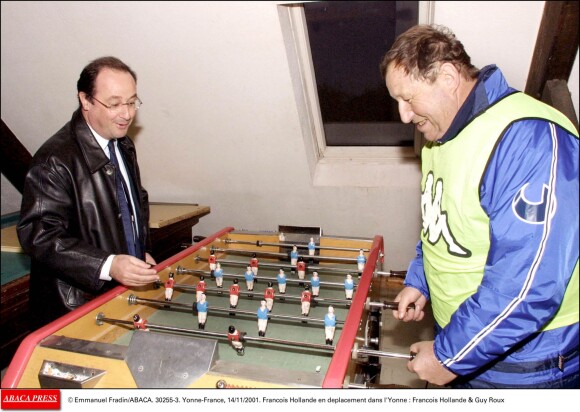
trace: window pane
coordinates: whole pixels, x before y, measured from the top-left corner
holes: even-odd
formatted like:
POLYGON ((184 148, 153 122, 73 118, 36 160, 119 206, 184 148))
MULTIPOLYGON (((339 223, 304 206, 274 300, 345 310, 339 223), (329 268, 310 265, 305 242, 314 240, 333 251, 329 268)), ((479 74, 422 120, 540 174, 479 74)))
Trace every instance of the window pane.
POLYGON ((418 23, 419 1, 331 1, 303 3, 326 141, 327 146, 413 146, 414 125, 401 123, 396 103, 389 95, 381 75, 379 67, 382 58, 399 34, 418 23))

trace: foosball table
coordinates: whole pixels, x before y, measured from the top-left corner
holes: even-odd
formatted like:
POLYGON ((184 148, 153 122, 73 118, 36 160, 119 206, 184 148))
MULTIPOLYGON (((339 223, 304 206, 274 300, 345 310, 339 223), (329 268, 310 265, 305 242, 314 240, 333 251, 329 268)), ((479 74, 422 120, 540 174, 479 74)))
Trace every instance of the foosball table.
POLYGON ((160 281, 148 287, 136 289, 118 287, 31 334, 22 342, 11 363, 2 382, 2 388, 319 388, 373 387, 382 367, 379 359, 392 358, 399 363, 411 358, 411 354, 383 352, 378 348, 382 310, 394 307, 392 302, 379 302, 385 284, 378 279, 401 274, 382 271, 384 253, 383 238, 364 239, 294 233, 236 231, 232 228, 225 229, 202 239, 157 265, 160 281))

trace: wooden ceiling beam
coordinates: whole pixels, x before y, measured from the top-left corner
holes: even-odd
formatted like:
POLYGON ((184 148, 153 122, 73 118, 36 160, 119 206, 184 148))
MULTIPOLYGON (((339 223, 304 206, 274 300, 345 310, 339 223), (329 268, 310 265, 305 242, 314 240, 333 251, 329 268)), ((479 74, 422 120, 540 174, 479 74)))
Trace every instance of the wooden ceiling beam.
POLYGON ((20 193, 23 194, 24 181, 32 160, 32 156, 13 133, 2 119, 0 131, 1 130, 0 146, 1 148, 1 172, 20 193))
POLYGON ((546 83, 551 80, 561 80, 568 81, 578 51, 579 41, 579 1, 546 1, 540 26, 525 90, 526 93, 536 98, 541 99, 546 83))

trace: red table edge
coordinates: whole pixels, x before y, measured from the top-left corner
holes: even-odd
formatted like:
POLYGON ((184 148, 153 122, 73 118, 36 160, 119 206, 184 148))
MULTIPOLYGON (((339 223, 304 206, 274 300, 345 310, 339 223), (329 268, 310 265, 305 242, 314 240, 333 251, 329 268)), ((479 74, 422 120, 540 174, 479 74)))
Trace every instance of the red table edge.
MULTIPOLYGON (((20 380, 36 346, 45 338, 92 311, 117 296, 125 292, 127 288, 123 286, 119 286, 99 296, 91 301, 35 331, 28 335, 21 343, 12 359, 4 377, 2 381, 1 388, 16 388, 20 380)), ((187 248, 162 262, 157 264, 155 268, 159 272, 170 266, 194 252, 211 243, 216 239, 223 235, 232 231, 234 227, 226 227, 218 232, 187 248)))
POLYGON ((359 326, 373 276, 374 271, 379 258, 379 253, 383 251, 383 237, 377 234, 374 238, 367 262, 373 262, 373 264, 366 264, 359 282, 357 286, 357 291, 353 300, 342 330, 340 338, 336 346, 335 351, 322 384, 322 388, 343 388, 344 382, 356 336, 359 326), (364 293, 359 293, 359 291, 364 291, 364 293))
MULTIPOLYGON (((345 321, 341 335, 328 369, 322 384, 322 388, 342 388, 349 362, 351 358, 351 352, 362 315, 375 268, 379 258, 379 254, 383 249, 383 237, 378 235, 374 238, 367 262, 375 263, 365 265, 360 281, 357 286, 357 290, 364 290, 364 294, 356 293, 345 321)), ((119 286, 30 334, 22 341, 11 362, 2 381, 1 388, 16 388, 32 355, 34 350, 41 340, 66 326, 126 291, 127 287, 119 286)), ((158 273, 194 252, 211 243, 216 239, 232 231, 234 227, 227 227, 171 257, 155 266, 158 273)))

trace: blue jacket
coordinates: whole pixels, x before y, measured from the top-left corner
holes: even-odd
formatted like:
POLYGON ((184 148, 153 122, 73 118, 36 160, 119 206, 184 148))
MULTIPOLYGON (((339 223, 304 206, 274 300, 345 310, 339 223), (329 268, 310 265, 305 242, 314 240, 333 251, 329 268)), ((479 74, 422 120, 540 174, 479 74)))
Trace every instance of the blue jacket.
MULTIPOLYGON (((565 385, 568 377, 578 375, 579 363, 578 349, 579 341, 578 323, 546 331, 541 328, 557 311, 579 256, 579 160, 579 139, 556 126, 556 156, 551 156, 550 122, 531 118, 516 121, 505 130, 502 136, 490 136, 499 141, 490 158, 480 184, 480 204, 490 218, 490 247, 481 285, 475 293, 461 304, 445 328, 438 328, 434 346, 436 357, 470 387, 547 387, 565 385), (514 221, 519 218, 512 198, 513 188, 509 187, 511 182, 529 181, 536 183, 550 174, 554 176, 557 204, 547 238, 536 237, 538 221, 528 225, 513 225, 514 221), (511 298, 526 288, 530 288, 504 321, 491 325, 491 321, 504 311, 511 298), (521 228, 516 231, 508 229, 514 227, 521 228), (536 275, 532 278, 528 275, 532 272, 536 275)), ((439 144, 453 139, 469 122, 477 122, 478 115, 499 100, 516 91, 509 87, 500 70, 494 66, 488 66, 481 70, 478 82, 439 144)), ((423 268, 421 243, 418 243, 416 257, 410 264, 405 284, 417 288, 429 299, 429 291, 423 268)), ((530 206, 537 200, 526 199, 530 206)))

